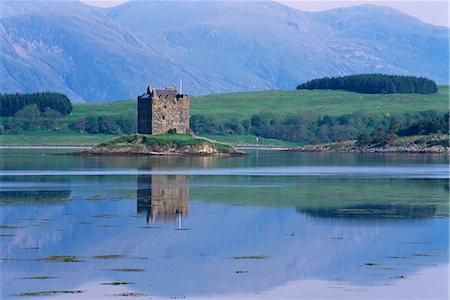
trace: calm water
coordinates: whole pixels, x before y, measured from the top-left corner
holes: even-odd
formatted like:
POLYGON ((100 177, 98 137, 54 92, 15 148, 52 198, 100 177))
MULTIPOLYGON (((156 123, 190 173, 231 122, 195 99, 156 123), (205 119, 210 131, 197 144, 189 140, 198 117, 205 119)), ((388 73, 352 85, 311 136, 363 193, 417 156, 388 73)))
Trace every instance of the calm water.
POLYGON ((436 155, 314 154, 263 151, 242 158, 190 158, 86 157, 51 155, 62 151, 40 150, 0 150, 1 260, 1 298, 76 299, 171 298, 229 298, 262 299, 279 298, 328 299, 339 298, 448 299, 449 207, 449 157, 436 155))

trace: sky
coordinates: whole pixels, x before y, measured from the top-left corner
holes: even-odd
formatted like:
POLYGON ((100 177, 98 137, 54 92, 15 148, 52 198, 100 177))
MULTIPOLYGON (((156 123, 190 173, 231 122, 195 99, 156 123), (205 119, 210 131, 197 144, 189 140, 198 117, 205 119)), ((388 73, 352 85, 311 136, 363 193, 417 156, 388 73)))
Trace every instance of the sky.
MULTIPOLYGON (((282 0, 278 2, 303 11, 318 11, 341 7, 346 7, 364 4, 372 4, 388 6, 398 9, 423 21, 424 22, 436 25, 449 27, 449 6, 448 1, 417 1, 399 0, 395 1, 375 0, 367 1, 353 0, 349 1, 331 0, 324 1, 318 0, 311 1, 301 0, 282 0)), ((95 0, 81 0, 90 5, 105 7, 112 7, 128 1, 95 0)))

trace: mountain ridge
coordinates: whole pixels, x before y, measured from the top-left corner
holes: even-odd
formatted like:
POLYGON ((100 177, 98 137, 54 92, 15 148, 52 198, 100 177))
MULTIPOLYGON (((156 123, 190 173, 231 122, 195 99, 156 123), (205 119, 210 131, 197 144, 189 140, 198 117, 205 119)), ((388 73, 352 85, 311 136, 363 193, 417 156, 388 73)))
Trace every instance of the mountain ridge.
POLYGON ((150 83, 155 86, 176 85, 181 78, 186 91, 192 94, 202 94, 275 89, 293 89, 300 83, 313 78, 361 73, 381 73, 425 76, 442 83, 448 83, 448 29, 424 23, 395 9, 371 5, 335 9, 319 12, 303 12, 276 2, 215 2, 177 1, 161 2, 131 1, 112 8, 94 8, 77 1, 51 2, 18 2, 4 1, 0 27, 2 43, 0 74, 2 78, 1 92, 18 92, 55 91, 66 93, 75 102, 85 101, 92 102, 134 98, 150 83))

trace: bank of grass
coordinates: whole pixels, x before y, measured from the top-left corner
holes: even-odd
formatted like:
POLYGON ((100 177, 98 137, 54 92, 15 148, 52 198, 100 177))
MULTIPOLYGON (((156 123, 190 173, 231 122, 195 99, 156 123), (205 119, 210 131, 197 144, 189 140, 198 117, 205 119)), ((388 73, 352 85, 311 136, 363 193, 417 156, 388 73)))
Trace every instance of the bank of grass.
POLYGON ((204 135, 208 138, 233 145, 235 147, 263 148, 288 148, 303 145, 302 143, 297 143, 275 139, 271 139, 267 138, 257 137, 253 135, 204 135))
POLYGON ((68 146, 66 147, 75 146, 94 146, 118 136, 103 134, 84 134, 73 132, 63 131, 65 132, 37 132, 14 135, 0 135, 0 146, 68 146))
POLYGON ((178 147, 193 146, 201 144, 208 144, 213 146, 219 149, 230 149, 234 147, 229 144, 219 142, 209 139, 190 135, 186 134, 162 134, 156 135, 134 134, 124 135, 114 139, 105 142, 98 145, 101 147, 115 148, 134 147, 146 147, 151 149, 156 147, 170 144, 174 144, 178 147))

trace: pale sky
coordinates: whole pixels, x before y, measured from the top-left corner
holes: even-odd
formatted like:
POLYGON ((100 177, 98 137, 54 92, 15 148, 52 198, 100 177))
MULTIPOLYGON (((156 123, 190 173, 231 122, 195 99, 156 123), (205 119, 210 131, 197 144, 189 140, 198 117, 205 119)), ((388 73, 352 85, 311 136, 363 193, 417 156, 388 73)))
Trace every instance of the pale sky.
MULTIPOLYGON (((388 6, 398 9, 427 23, 449 27, 449 8, 448 1, 419 1, 399 0, 395 1, 375 0, 367 1, 353 0, 349 1, 331 0, 326 1, 318 0, 311 1, 300 0, 285 0, 283 1, 277 1, 284 4, 303 11, 318 11, 341 7, 346 7, 364 4, 374 4, 388 6)), ((112 7, 128 1, 95 0, 81 0, 84 2, 91 5, 106 7, 112 7)))

